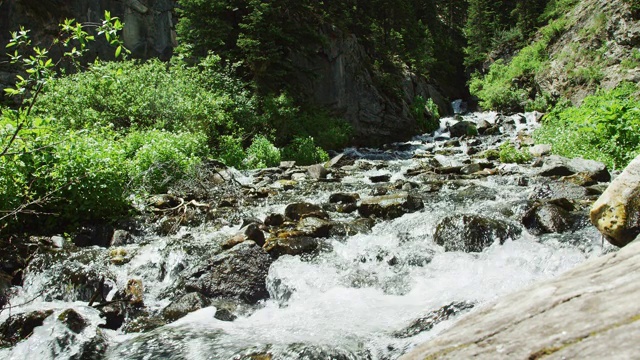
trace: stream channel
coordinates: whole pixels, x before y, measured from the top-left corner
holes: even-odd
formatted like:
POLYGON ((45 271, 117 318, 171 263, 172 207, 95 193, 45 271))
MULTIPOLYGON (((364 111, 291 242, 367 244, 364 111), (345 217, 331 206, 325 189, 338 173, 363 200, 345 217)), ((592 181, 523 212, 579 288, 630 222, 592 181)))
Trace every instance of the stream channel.
POLYGON ((110 245, 77 247, 67 240, 53 249, 37 252, 24 274, 23 286, 12 290, 10 305, 0 313, 0 325, 30 313, 40 314, 40 323, 27 338, 0 349, 1 359, 397 359, 416 345, 437 336, 462 317, 494 299, 540 280, 551 278, 609 250, 587 218, 588 205, 607 184, 580 180, 581 176, 561 176, 547 170, 569 160, 543 155, 521 165, 501 163, 495 156, 479 156, 489 149, 498 149, 503 142, 530 145, 530 134, 539 124, 539 114, 532 113, 504 116, 493 113, 470 113, 462 119, 475 124, 484 135, 454 138, 449 129, 461 118, 444 118, 439 131, 378 149, 346 149, 325 179, 317 180, 303 166, 242 172, 227 168, 219 175, 225 182, 211 199, 216 209, 205 207, 200 199, 180 207, 179 217, 190 211, 196 221, 176 222, 160 208, 143 229, 115 232, 121 236, 110 245), (255 224, 268 238, 284 233, 282 219, 294 224, 289 244, 286 235, 272 243, 269 254, 240 234, 243 221, 255 224), (283 219, 279 214, 291 214, 288 205, 303 202, 319 205, 301 219, 283 219))

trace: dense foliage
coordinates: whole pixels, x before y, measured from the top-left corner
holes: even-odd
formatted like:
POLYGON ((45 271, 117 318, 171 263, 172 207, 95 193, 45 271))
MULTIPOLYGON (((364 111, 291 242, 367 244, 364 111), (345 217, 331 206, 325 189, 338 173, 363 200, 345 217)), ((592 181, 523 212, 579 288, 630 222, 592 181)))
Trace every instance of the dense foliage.
POLYGON ((611 167, 620 169, 627 165, 634 157, 640 154, 640 102, 637 85, 630 83, 624 83, 617 88, 609 91, 600 90, 594 95, 585 98, 580 107, 573 107, 566 104, 558 104, 544 119, 544 126, 534 134, 536 142, 552 144, 554 153, 565 156, 574 157, 579 156, 604 162, 611 167))

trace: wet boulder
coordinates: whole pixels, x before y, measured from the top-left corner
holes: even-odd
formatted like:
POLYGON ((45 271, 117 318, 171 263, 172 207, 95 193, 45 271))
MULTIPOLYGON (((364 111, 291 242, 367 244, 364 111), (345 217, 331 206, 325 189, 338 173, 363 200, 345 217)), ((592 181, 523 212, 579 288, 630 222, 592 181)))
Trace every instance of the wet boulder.
POLYGON ((355 193, 335 193, 330 195, 329 200, 330 203, 337 203, 346 204, 357 203, 357 202, 360 198, 359 194, 355 193))
POLYGON ((296 230, 301 232, 308 236, 315 237, 327 237, 332 226, 331 222, 323 219, 311 216, 308 216, 301 219, 296 226, 296 230))
POLYGON ((7 318, 0 326, 0 347, 7 346, 11 346, 22 340, 28 338, 36 327, 42 326, 46 318, 53 314, 53 310, 38 310, 40 311, 35 311, 13 315, 7 318))
POLYGON ((593 205, 590 212, 590 217, 591 221, 606 238, 611 243, 616 246, 621 247, 626 245, 633 240, 640 234, 640 156, 635 158, 613 182, 609 186, 593 205))
POLYGON ((317 217, 328 218, 328 215, 324 212, 320 206, 314 204, 308 203, 294 203, 288 205, 285 209, 285 217, 294 220, 298 220, 305 216, 309 215, 313 215, 317 217))
POLYGON ((496 241, 502 244, 509 238, 513 239, 520 234, 520 229, 503 221, 489 218, 478 215, 466 214, 457 214, 443 218, 435 229, 434 240, 438 245, 443 246, 446 251, 481 252, 496 241))
POLYGON ((564 208, 556 204, 548 202, 536 204, 525 213, 522 219, 522 223, 529 232, 534 235, 539 235, 547 233, 561 233, 570 230, 574 223, 573 215, 564 208))
POLYGON ((265 236, 261 229, 259 224, 255 223, 249 223, 249 224, 241 228, 239 232, 235 235, 228 239, 222 243, 222 248, 226 250, 231 248, 238 244, 248 240, 254 241, 258 246, 264 245, 265 240, 265 236))
POLYGON ((363 217, 369 217, 373 216, 386 219, 393 219, 401 216, 407 213, 418 211, 424 207, 423 201, 419 198, 412 195, 406 192, 400 192, 392 194, 372 197, 362 200, 358 207, 359 214, 363 217))
POLYGON ((371 230, 375 224, 375 220, 368 218, 361 218, 348 222, 344 222, 334 223, 332 227, 329 236, 352 236, 359 233, 366 234, 371 232, 371 230))
POLYGON ((473 122, 465 121, 461 121, 449 127, 450 135, 452 137, 473 136, 479 134, 475 124, 473 122))
POLYGON ((285 217, 281 214, 274 213, 266 216, 264 223, 267 226, 278 226, 282 225, 285 221, 285 217))
POLYGON ((438 324, 462 313, 474 307, 475 304, 467 302, 453 302, 444 306, 437 310, 431 311, 425 315, 413 321, 404 329, 394 332, 393 336, 397 338, 405 338, 412 337, 422 332, 428 331, 438 324))
POLYGON ((98 225, 84 226, 77 232, 73 238, 73 243, 77 246, 81 247, 92 246, 109 247, 111 243, 115 230, 113 226, 106 224, 102 225, 98 225))
POLYGON ((58 320, 64 324, 72 331, 77 334, 82 332, 89 324, 87 320, 81 315, 73 309, 67 309, 58 315, 58 320))
POLYGON ((247 241, 214 257, 208 265, 191 275, 186 282, 185 290, 199 292, 208 297, 217 297, 239 299, 252 304, 269 296, 266 287, 265 280, 273 258, 252 241, 247 241))
POLYGON ((210 299, 197 292, 191 292, 174 301, 165 308, 162 312, 163 317, 170 322, 178 319, 190 313, 203 308, 208 307, 211 303, 210 299))
POLYGON ((297 231, 279 233, 277 237, 268 238, 264 246, 264 250, 274 257, 279 257, 283 255, 292 255, 292 256, 305 254, 314 252, 318 249, 319 245, 318 239, 304 234, 303 232, 297 231))
POLYGON ((369 177, 369 180, 373 183, 382 183, 389 182, 391 178, 391 175, 389 174, 384 174, 380 175, 374 175, 369 177))

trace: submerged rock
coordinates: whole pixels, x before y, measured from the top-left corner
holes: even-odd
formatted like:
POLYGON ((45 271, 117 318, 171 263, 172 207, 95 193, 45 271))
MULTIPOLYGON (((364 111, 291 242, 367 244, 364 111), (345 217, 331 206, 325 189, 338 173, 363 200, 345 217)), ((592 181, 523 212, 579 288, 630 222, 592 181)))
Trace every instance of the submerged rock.
POLYGON ((165 308, 163 309, 162 314, 165 319, 170 322, 178 319, 192 312, 208 306, 211 304, 210 299, 199 293, 195 292, 191 292, 174 301, 165 308))
POLYGON ((611 184, 592 206, 590 213, 590 220, 606 238, 612 244, 620 247, 624 246, 633 240, 640 232, 640 155, 634 159, 616 179, 611 184))
POLYGON ((328 215, 324 212, 320 206, 314 204, 308 203, 294 203, 288 205, 285 209, 285 216, 292 220, 298 220, 304 216, 312 214, 317 217, 328 218, 328 215))
POLYGON ((358 211, 361 216, 366 217, 374 216, 386 219, 391 219, 399 217, 407 213, 418 211, 424 207, 424 205, 421 199, 409 194, 406 192, 399 192, 393 194, 378 196, 376 196, 362 200, 358 207, 358 211))
POLYGON ((315 252, 318 248, 319 244, 317 239, 306 235, 301 232, 289 232, 291 233, 282 234, 277 237, 270 238, 265 243, 264 248, 269 254, 275 257, 279 257, 283 255, 300 255, 315 252))
POLYGON ((481 252, 496 241, 502 244, 509 238, 513 239, 520 234, 520 229, 503 221, 470 214, 459 214, 446 217, 438 223, 434 236, 434 242, 439 245, 444 247, 445 251, 481 252))
POLYGON ((68 309, 63 311, 59 316, 58 314, 58 320, 63 323, 72 331, 76 333, 80 333, 89 325, 87 320, 81 315, 73 309, 68 309))
POLYGON ((432 311, 421 317, 413 321, 410 325, 403 329, 393 333, 393 336, 399 338, 406 338, 411 337, 423 332, 431 330, 434 326, 474 307, 475 304, 467 302, 453 302, 444 306, 437 310, 432 311))
POLYGON ((39 311, 35 311, 13 315, 6 319, 0 326, 0 347, 13 345, 19 341, 23 340, 30 336, 35 328, 43 325, 44 320, 52 314, 53 314, 53 310, 43 310, 39 311))
POLYGON ((187 291, 197 291, 208 297, 236 298, 249 303, 255 303, 260 300, 265 299, 269 296, 265 283, 266 277, 273 258, 252 241, 247 241, 225 252, 215 256, 207 266, 188 277, 185 287, 187 291))

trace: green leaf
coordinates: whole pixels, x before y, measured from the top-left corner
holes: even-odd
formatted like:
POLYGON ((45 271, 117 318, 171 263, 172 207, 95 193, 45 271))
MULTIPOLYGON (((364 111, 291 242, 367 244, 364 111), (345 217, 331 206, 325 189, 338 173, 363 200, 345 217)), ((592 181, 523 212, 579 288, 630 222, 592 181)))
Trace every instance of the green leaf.
POLYGON ((115 57, 118 58, 120 56, 122 48, 122 46, 118 46, 115 51, 115 57))

